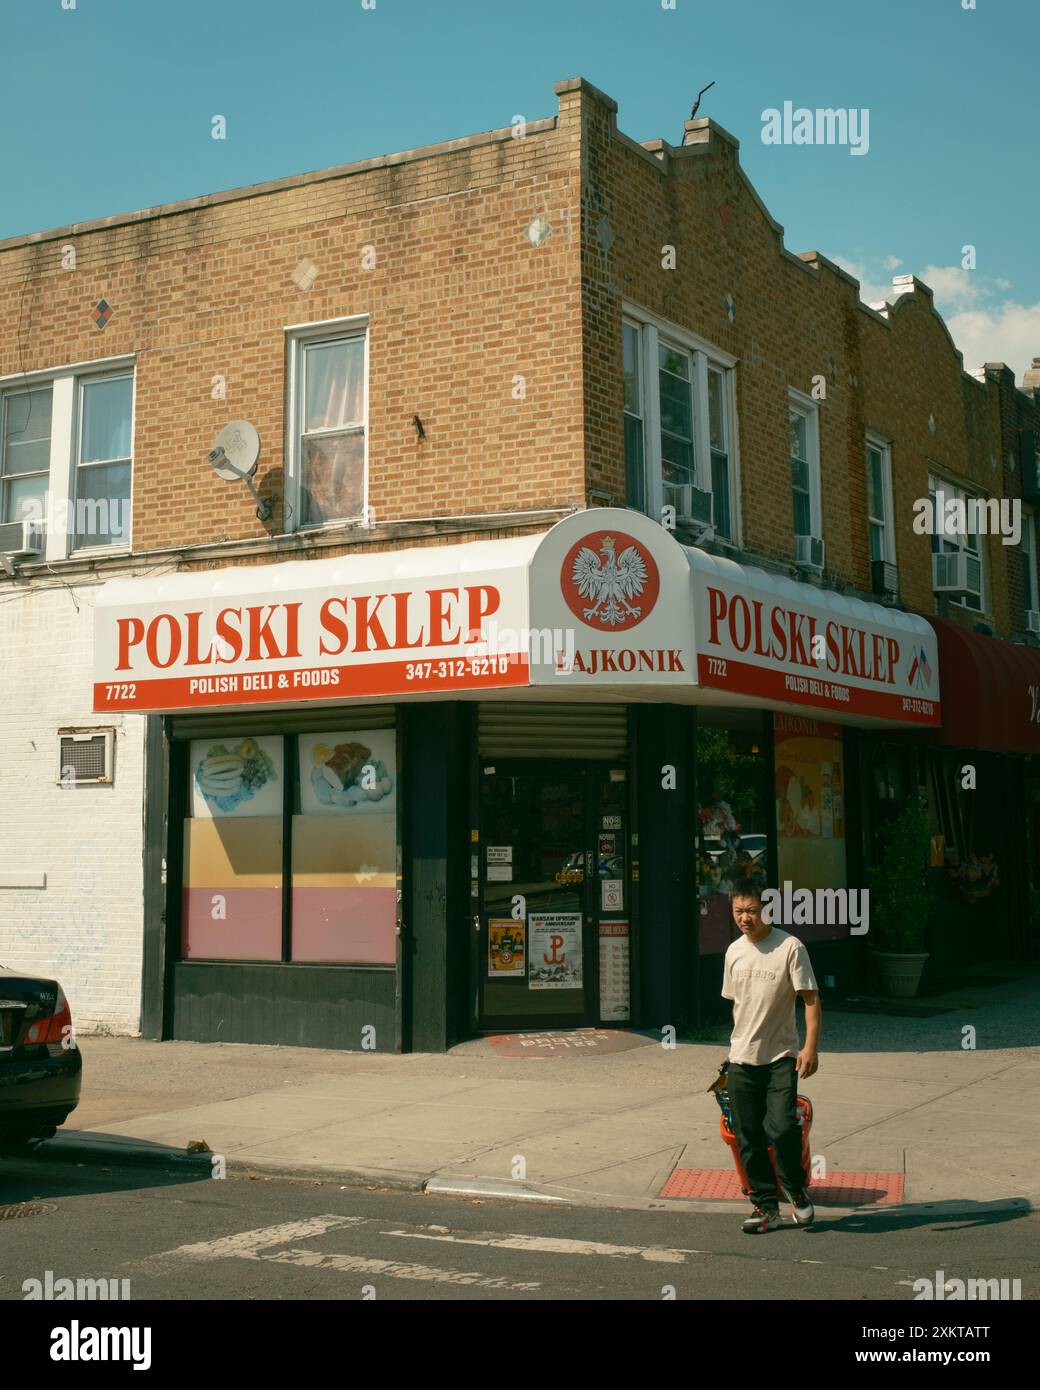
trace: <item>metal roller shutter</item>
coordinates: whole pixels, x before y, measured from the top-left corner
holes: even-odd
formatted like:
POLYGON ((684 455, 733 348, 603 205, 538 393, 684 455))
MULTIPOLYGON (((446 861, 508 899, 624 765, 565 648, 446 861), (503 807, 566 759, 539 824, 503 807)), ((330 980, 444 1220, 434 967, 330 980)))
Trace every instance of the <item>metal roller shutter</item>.
POLYGON ((627 705, 488 702, 478 706, 478 745, 480 757, 594 758, 621 760, 627 755, 627 705))
POLYGON ((381 705, 344 706, 311 710, 213 711, 172 716, 172 738, 179 740, 202 738, 225 733, 238 735, 287 734, 328 730, 358 730, 394 728, 396 723, 396 706, 390 703, 381 705))

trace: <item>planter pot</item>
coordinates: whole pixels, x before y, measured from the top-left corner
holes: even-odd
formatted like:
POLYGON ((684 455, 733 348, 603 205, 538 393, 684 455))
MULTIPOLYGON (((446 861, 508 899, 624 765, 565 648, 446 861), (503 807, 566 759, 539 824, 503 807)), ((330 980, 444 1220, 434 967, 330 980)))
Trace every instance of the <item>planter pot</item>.
POLYGON ((904 954, 883 952, 873 948, 872 953, 877 969, 883 992, 890 997, 909 998, 916 995, 924 965, 929 956, 929 952, 904 954))

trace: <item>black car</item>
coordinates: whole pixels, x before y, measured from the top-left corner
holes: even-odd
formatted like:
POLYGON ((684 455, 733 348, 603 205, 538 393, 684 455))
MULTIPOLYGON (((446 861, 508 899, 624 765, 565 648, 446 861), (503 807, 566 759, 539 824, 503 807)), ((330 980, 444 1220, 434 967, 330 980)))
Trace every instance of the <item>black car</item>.
POLYGON ((50 1138, 79 1103, 82 1059, 74 1038, 70 1009, 62 988, 55 980, 35 977, 0 965, 0 1144, 17 1147, 31 1140, 50 1138))

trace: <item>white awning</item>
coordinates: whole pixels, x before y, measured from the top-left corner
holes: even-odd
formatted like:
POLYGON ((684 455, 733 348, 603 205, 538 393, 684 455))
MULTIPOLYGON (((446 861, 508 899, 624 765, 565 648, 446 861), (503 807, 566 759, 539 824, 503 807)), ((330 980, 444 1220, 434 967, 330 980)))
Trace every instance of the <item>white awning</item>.
POLYGON ((95 632, 95 710, 177 711, 379 699, 525 697, 733 704, 802 712, 812 709, 848 723, 936 724, 940 718, 935 633, 923 618, 868 604, 684 547, 665 529, 634 510, 593 509, 572 514, 545 533, 524 537, 112 581, 99 592, 95 632))

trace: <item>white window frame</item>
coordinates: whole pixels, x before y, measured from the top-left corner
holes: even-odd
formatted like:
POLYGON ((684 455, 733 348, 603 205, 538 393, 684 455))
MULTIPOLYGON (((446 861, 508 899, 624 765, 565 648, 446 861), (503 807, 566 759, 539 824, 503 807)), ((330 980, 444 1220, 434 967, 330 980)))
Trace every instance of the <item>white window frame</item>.
POLYGON ((878 520, 870 515, 869 490, 869 452, 873 450, 880 453, 882 461, 882 499, 885 512, 882 522, 884 561, 895 566, 897 562, 896 547, 893 520, 894 514, 891 453, 891 443, 883 437, 867 431, 864 452, 865 467, 867 471, 867 484, 868 555, 869 553, 869 531, 872 523, 878 520))
MULTIPOLYGON (((809 480, 810 534, 814 539, 823 540, 819 412, 818 405, 807 395, 793 388, 788 388, 788 431, 790 427, 790 414, 797 414, 803 417, 806 423, 805 432, 809 480)), ((791 496, 792 514, 792 529, 794 524, 793 486, 791 496)), ((787 454, 787 465, 790 469, 790 449, 788 445, 787 454)))
POLYGON ((26 387, 51 385, 52 391, 51 441, 49 461, 49 522, 59 499, 66 501, 73 511, 63 531, 47 525, 45 558, 48 564, 74 556, 122 555, 132 552, 134 503, 136 402, 136 354, 122 354, 114 357, 76 362, 58 367, 0 377, 0 393, 15 392, 26 387), (78 425, 80 385, 83 381, 128 375, 132 377, 130 436, 130 528, 127 538, 119 543, 73 548, 75 536, 75 479, 78 448, 78 425))
POLYGON ((662 521, 664 501, 660 434, 659 349, 660 342, 690 354, 694 434, 694 470, 696 486, 711 494, 712 480, 707 376, 709 364, 723 374, 727 434, 730 535, 719 539, 738 548, 743 545, 740 500, 740 467, 736 385, 737 359, 694 334, 626 299, 622 306, 622 321, 638 330, 640 376, 643 398, 643 446, 646 510, 653 519, 662 521))
POLYGON ((369 514, 369 407, 370 351, 369 314, 361 314, 285 327, 287 357, 285 427, 285 493, 286 513, 283 522, 285 533, 303 532, 308 533, 362 523, 369 514), (349 337, 362 337, 364 346, 363 371, 363 498, 361 516, 331 520, 301 528, 296 520, 301 514, 302 469, 300 455, 300 443, 303 402, 300 390, 304 347, 313 343, 349 337))
MULTIPOLYGON (((975 534, 976 547, 969 546, 969 534, 948 536, 938 533, 938 515, 936 511, 932 516, 936 533, 934 537, 939 543, 939 553, 967 552, 980 561, 980 608, 976 609, 963 601, 960 606, 980 616, 988 616, 991 612, 987 537, 986 533, 975 534)), ((941 490, 947 500, 957 499, 966 503, 971 500, 986 500, 986 495, 980 492, 971 492, 948 477, 930 470, 928 477, 929 498, 934 502, 936 494, 941 490)))

